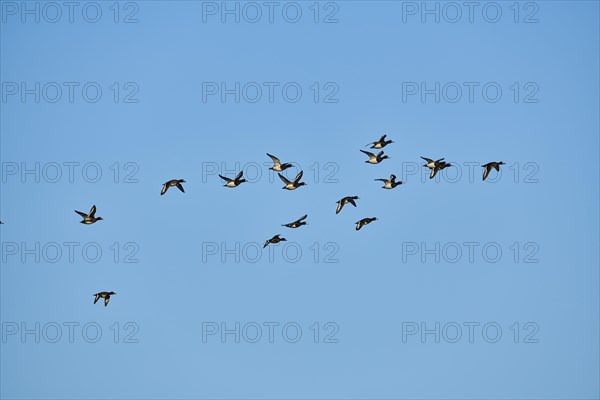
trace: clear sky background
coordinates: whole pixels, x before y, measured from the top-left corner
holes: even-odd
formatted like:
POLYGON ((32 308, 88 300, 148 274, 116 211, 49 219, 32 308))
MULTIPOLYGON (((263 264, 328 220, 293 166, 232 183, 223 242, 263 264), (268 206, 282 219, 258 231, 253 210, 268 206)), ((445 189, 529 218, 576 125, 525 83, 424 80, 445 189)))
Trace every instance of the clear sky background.
POLYGON ((99 2, 102 14, 97 24, 84 21, 80 2, 71 24, 65 6, 57 23, 50 8, 21 22, 22 3, 2 2, 1 44, 1 225, 2 257, 0 294, 2 326, 0 396, 8 399, 191 398, 504 398, 591 399, 599 397, 599 156, 599 7, 596 1, 545 1, 520 4, 516 23, 513 2, 500 2, 502 15, 496 24, 482 18, 482 2, 470 23, 466 6, 458 23, 446 22, 456 14, 440 3, 441 20, 407 14, 415 3, 350 1, 319 4, 319 23, 314 23, 314 2, 299 2, 303 14, 296 24, 283 19, 279 2, 271 24, 265 5, 259 22, 234 21, 234 16, 202 15, 213 5, 194 1, 120 3, 116 24, 113 2, 99 2), (279 82, 270 103, 266 89, 257 103, 214 95, 203 100, 203 83, 279 82), (284 191, 278 178, 269 178, 266 151, 302 166, 307 185, 293 192, 284 191), (402 97, 405 82, 456 83, 466 89, 455 104, 451 84, 438 104, 432 95, 402 97), (392 159, 370 166, 359 150, 385 133, 396 142, 385 149, 392 159), (445 158, 461 168, 450 168, 437 182, 428 180, 420 157, 445 158), (506 162, 501 176, 482 183, 480 166, 470 181, 465 163, 506 162), (64 89, 57 103, 51 83, 36 104, 33 94, 23 101, 11 82, 32 87, 56 81, 64 89), (253 181, 234 189, 225 188, 216 174, 234 175, 242 166, 253 181), (237 344, 234 335, 203 337, 203 328, 246 326, 237 344), (87 211, 95 203, 104 220, 88 227, 73 210, 87 211), (100 100, 93 104, 82 98, 81 87, 94 81, 103 89, 100 100), (482 98, 481 88, 491 81, 502 87, 502 96, 495 104, 482 98), (393 173, 407 183, 388 192, 373 180, 393 173), (281 87, 295 81, 303 91, 295 104, 282 98, 281 87), (295 344, 285 340, 280 329, 287 323, 297 323, 303 334, 295 344), (84 180, 81 169, 87 162, 99 166, 103 174, 96 183, 84 180), (359 195, 358 205, 335 214, 335 202, 346 195, 359 195), (173 178, 186 179, 184 195, 175 188, 160 196, 161 184, 173 178), (439 322, 440 338, 406 334, 423 323, 432 331, 439 322), (85 244, 101 248, 103 254, 95 264, 81 255, 85 244), (258 253, 263 241, 280 232, 288 241, 258 253), (93 292, 116 291, 108 307, 93 303, 93 292), (281 226, 307 213, 309 225, 293 231, 281 226), (380 219, 356 233, 354 222, 373 215, 380 219), (40 262, 20 251, 21 245, 33 250, 38 242, 40 262), (471 103, 464 82, 479 83, 471 103), (414 249, 434 249, 438 243, 440 260, 414 249), (64 82, 78 82, 71 103, 64 82), (471 263, 464 242, 478 242, 471 263), (266 323, 280 323, 270 344, 266 323), (78 163, 72 183, 64 163, 78 163), (20 172, 40 166, 40 180, 20 172), (253 344, 254 331, 252 322, 262 326, 262 337, 253 344), (66 243, 78 243, 71 263, 66 243), (94 325, 103 330, 96 344, 87 342, 95 337, 94 325), (324 103, 325 95, 337 88, 333 103, 324 103), (490 343, 497 325, 503 331, 497 342, 490 343), (321 89, 316 103, 311 87, 316 81, 321 89), (71 344, 67 323, 77 323, 71 344), (471 343, 467 323, 477 323, 471 343), (237 248, 240 261, 223 251, 237 248), (497 247, 503 251, 497 262, 491 262, 497 247), (319 344, 314 341, 315 323, 319 323, 319 344), (338 23, 322 23, 333 12, 338 23), (131 12, 138 23, 122 23, 131 12), (60 164, 62 176, 53 184, 56 168, 60 164), (56 323, 63 329, 55 344, 56 323), (130 252, 137 263, 123 262, 130 252), (463 330, 455 344, 456 324, 463 330), (115 104, 115 81, 121 89, 115 104), (84 339, 81 327, 92 326, 84 339), (515 103, 515 83, 521 88, 515 103))

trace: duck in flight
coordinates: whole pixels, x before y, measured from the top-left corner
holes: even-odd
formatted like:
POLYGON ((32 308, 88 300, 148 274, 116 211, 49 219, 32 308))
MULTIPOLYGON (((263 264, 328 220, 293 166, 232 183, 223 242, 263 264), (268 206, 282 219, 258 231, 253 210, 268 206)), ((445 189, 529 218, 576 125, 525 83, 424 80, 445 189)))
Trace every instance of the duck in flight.
POLYGON ((185 183, 186 181, 182 179, 175 179, 164 183, 160 194, 164 195, 170 187, 177 187, 181 192, 185 193, 184 189, 181 183, 185 183))
POLYGON ((264 245, 263 248, 267 247, 270 244, 276 244, 282 241, 287 241, 287 239, 280 237, 282 235, 278 234, 267 240, 264 245))
POLYGON ((348 196, 343 198, 338 201, 337 202, 336 214, 339 214, 343 208, 346 204, 351 204, 355 207, 357 207, 355 200, 357 200, 360 198, 357 196, 348 196))
POLYGON ((303 171, 300 171, 297 175, 293 182, 289 180, 284 176, 280 173, 278 173, 278 175, 285 185, 282 189, 293 190, 294 190, 301 186, 306 185, 306 183, 300 181, 303 175, 303 171))
POLYGON ((499 172, 500 170, 500 166, 505 164, 505 163, 501 161, 499 162, 490 162, 481 166, 485 169, 483 173, 483 179, 481 180, 485 181, 492 169, 492 168, 499 172))
POLYGON ((431 173, 430 175, 430 179, 433 179, 437 173, 438 172, 448 167, 451 167, 452 165, 450 163, 443 161, 437 165, 431 173))
POLYGON ((293 222, 286 224, 281 225, 290 228, 297 228, 304 225, 307 225, 307 222, 303 221, 307 218, 307 215, 305 215, 293 222))
POLYGON ((366 146, 373 145, 369 148, 376 149, 381 149, 390 144, 395 142, 392 140, 387 140, 386 142, 386 136, 388 135, 383 135, 378 141, 372 142, 367 144, 366 146))
POLYGON ((240 171, 238 175, 233 179, 228 178, 221 175, 219 175, 219 177, 227 182, 224 186, 226 187, 233 188, 238 186, 242 183, 247 181, 244 179, 242 179, 243 173, 243 171, 240 171))
POLYGON ((429 158, 424 157, 420 157, 427 162, 427 163, 422 166, 429 168, 430 170, 431 168, 430 179, 433 179, 439 171, 452 166, 451 164, 444 161, 443 162, 444 158, 439 159, 435 161, 429 158))
POLYGON ((273 166, 268 169, 278 172, 281 172, 288 168, 292 167, 292 164, 288 163, 283 163, 283 165, 279 159, 280 158, 275 157, 275 156, 268 153, 266 153, 272 160, 274 164, 273 166))
POLYGON ((108 304, 111 296, 116 294, 116 293, 112 291, 110 292, 100 292, 93 295, 95 296, 94 305, 100 298, 104 298, 104 300, 105 308, 108 304))
POLYGON ((94 205, 93 205, 89 213, 90 214, 88 214, 75 210, 76 213, 80 215, 83 219, 80 223, 87 224, 92 224, 98 221, 104 219, 101 217, 95 217, 96 210, 96 206, 94 205))
POLYGON ((375 181, 380 181, 384 182, 384 186, 381 188, 388 189, 392 189, 404 183, 401 181, 396 182, 396 176, 393 174, 391 174, 389 179, 375 179, 375 181))
POLYGON ((376 155, 370 152, 362 150, 359 150, 362 152, 368 156, 369 156, 369 160, 365 161, 367 163, 373 164, 377 164, 386 159, 390 158, 390 157, 386 155, 385 156, 383 151, 381 151, 376 155))
POLYGON ((355 226, 356 231, 360 230, 363 226, 370 224, 372 222, 377 220, 376 216, 372 218, 364 218, 359 221, 356 222, 356 228, 355 226))

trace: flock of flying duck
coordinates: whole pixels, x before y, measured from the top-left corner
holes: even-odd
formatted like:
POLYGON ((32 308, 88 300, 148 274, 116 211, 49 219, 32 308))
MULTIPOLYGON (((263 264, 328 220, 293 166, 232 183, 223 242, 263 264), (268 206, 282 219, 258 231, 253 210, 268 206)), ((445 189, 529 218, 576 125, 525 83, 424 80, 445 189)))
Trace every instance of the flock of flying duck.
MULTIPOLYGON (((294 180, 290 180, 280 173, 294 166, 290 163, 283 163, 274 155, 267 153, 273 162, 273 166, 268 169, 275 171, 284 184, 283 189, 292 191, 307 184, 301 181, 304 171, 299 171, 294 180)), ((425 157, 420 157, 427 162, 423 166, 431 170, 429 178, 433 179, 440 170, 453 166, 442 158, 435 160, 425 157)), ((90 225, 102 220, 102 217, 96 217, 96 205, 93 205, 88 213, 75 210, 82 218, 80 223, 90 225)), ((243 171, 241 171, 233 178, 218 175, 225 182, 224 186, 228 188, 234 188, 247 181, 243 177, 243 171)), ((377 154, 363 150, 359 150, 370 158, 364 162, 371 164, 378 164, 389 158, 382 149, 377 154)), ((160 195, 164 195, 171 187, 177 187, 181 192, 185 193, 183 185, 186 181, 182 179, 174 179, 163 183, 160 195)), ((350 204, 357 208, 358 196, 347 196, 337 201, 336 214, 340 213, 345 205, 350 204)), ((391 190, 404 183, 396 180, 396 176, 392 174, 389 179, 380 178, 374 180, 383 182, 383 189, 391 190)), ((383 135, 379 140, 367 144, 372 149, 380 150, 395 141, 386 139, 387 135, 383 135)), ((499 171, 504 162, 492 162, 482 165, 484 169, 482 180, 487 178, 492 169, 499 171)), ((104 306, 108 305, 111 296, 117 293, 104 291, 93 294, 95 304, 100 298, 104 298, 104 306)), ((293 229, 309 224, 305 220, 309 215, 305 215, 295 221, 281 225, 293 229)), ((358 231, 365 226, 377 220, 377 217, 366 217, 356 222, 355 230, 358 231)), ((265 241, 263 248, 286 240, 280 233, 265 241)))

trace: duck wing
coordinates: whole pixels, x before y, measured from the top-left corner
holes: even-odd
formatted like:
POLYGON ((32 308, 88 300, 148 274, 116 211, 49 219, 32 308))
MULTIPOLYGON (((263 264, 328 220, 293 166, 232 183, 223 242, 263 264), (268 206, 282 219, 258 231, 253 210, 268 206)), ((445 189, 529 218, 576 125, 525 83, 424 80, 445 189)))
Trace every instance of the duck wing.
POLYGON ((273 155, 272 155, 268 153, 266 153, 272 160, 274 162, 275 166, 280 165, 281 165, 280 159, 279 159, 273 155))
POLYGON ((294 181, 294 185, 295 184, 299 183, 303 175, 303 171, 301 170, 297 175, 294 181))
POLYGON ((372 153, 367 151, 361 150, 360 151, 367 155, 371 158, 373 158, 376 156, 372 153))
POLYGON ((278 173, 278 175, 283 182, 287 185, 291 184, 292 182, 290 181, 284 176, 280 173, 278 173))

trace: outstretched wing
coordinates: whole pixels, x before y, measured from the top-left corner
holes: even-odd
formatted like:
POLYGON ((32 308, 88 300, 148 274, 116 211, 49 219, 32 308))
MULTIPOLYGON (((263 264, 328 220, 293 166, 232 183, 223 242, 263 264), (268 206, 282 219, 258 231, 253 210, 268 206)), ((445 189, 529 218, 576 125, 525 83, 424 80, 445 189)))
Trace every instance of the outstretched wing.
POLYGON ((241 171, 240 171, 238 175, 237 175, 235 179, 236 181, 242 178, 243 174, 243 170, 241 171))
POLYGON ((167 191, 168 190, 168 186, 166 182, 162 187, 160 195, 164 195, 167 191))
POLYGON ((379 142, 384 142, 387 135, 386 133, 385 135, 381 136, 381 139, 380 137, 379 142))
POLYGON ((94 204, 90 210, 89 216, 92 218, 94 218, 96 211, 96 207, 94 204))
POLYGON ((84 218, 87 217, 87 214, 84 213, 79 211, 75 210, 76 213, 80 215, 80 216, 84 218))
POLYGON ((354 206, 355 207, 357 206, 354 199, 353 198, 349 198, 348 202, 354 206))
POLYGON ((303 171, 301 170, 297 175, 294 181, 294 185, 295 184, 299 183, 303 175, 303 171))
POLYGON ((95 297, 94 304, 96 304, 96 303, 99 299, 100 298, 100 294, 98 293, 94 295, 96 296, 95 297))
POLYGON ((307 218, 307 214, 303 216, 296 221, 296 222, 300 222, 307 218))
POLYGON ((361 150, 360 151, 367 155, 371 158, 373 158, 376 156, 372 153, 367 151, 361 150))
POLYGON ((376 181, 380 181, 385 182, 388 180, 384 179, 374 179, 376 181))
POLYGON ((342 209, 344 205, 342 200, 341 199, 338 203, 337 207, 336 208, 336 214, 338 214, 342 209))
POLYGON ((421 156, 422 159, 426 161, 428 162, 426 163, 430 163, 434 162, 432 159, 421 156))
POLYGON ((290 181, 284 176, 280 173, 278 173, 278 175, 283 182, 287 185, 293 183, 290 181))
POLYGON ((179 190, 185 193, 185 191, 182 185, 180 185, 182 184, 178 182, 176 185, 179 190))
POLYGON ((273 155, 272 155, 268 153, 266 153, 272 160, 273 161, 275 165, 281 165, 281 163, 279 159, 273 155))
POLYGON ((111 297, 107 296, 104 301, 105 307, 108 305, 110 298, 111 297))
POLYGON ((489 175, 491 168, 490 166, 486 166, 484 170, 482 180, 484 181, 487 177, 489 175))
POLYGON ((229 182, 233 181, 232 179, 225 177, 219 174, 219 177, 227 182, 229 182))

